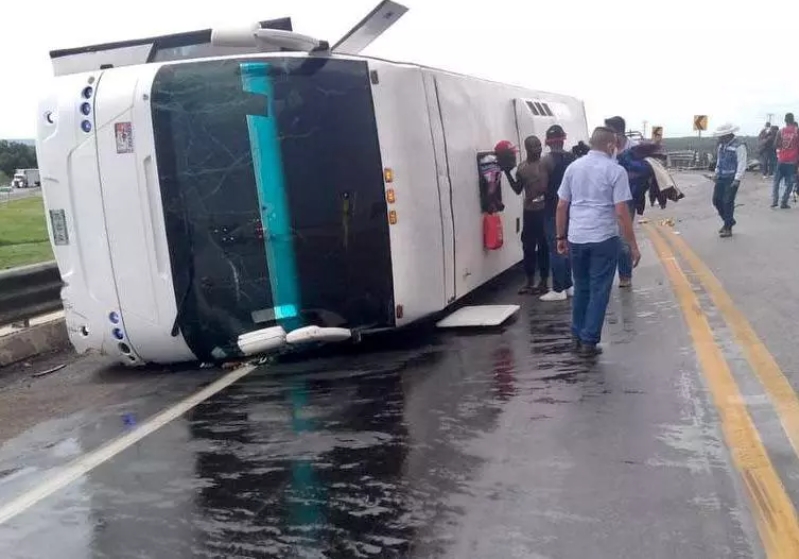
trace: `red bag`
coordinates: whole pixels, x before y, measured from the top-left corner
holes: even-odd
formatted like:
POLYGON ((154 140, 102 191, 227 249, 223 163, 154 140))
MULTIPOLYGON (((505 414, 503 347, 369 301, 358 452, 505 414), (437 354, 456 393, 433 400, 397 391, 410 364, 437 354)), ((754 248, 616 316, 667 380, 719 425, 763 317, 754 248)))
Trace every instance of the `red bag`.
POLYGON ((486 213, 483 217, 483 229, 484 247, 489 250, 497 250, 503 246, 503 229, 501 217, 499 213, 494 213, 490 214, 486 213))

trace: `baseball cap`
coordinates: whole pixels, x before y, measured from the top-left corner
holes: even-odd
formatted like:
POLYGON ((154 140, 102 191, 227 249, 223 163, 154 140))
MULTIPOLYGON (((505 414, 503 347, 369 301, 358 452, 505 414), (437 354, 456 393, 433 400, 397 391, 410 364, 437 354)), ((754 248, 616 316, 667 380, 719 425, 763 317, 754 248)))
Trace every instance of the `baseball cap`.
POLYGON ((505 151, 509 151, 518 152, 518 148, 511 142, 507 140, 501 140, 495 145, 494 150, 496 152, 505 151))
POLYGON ((566 137, 566 133, 560 125, 554 124, 547 129, 545 136, 546 140, 563 139, 566 137))
POLYGON ((624 119, 620 116, 615 116, 605 120, 605 126, 611 129, 618 134, 625 134, 626 128, 626 123, 624 119))

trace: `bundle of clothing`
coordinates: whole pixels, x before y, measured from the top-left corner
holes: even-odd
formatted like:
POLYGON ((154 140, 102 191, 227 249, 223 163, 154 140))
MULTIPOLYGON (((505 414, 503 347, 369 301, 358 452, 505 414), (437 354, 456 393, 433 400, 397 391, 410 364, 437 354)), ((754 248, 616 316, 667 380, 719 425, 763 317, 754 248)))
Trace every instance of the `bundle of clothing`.
POLYGON ((652 207, 657 202, 661 209, 665 208, 668 201, 677 201, 684 198, 684 194, 679 190, 674 180, 664 166, 667 157, 662 152, 659 144, 652 142, 643 142, 624 151, 618 155, 618 163, 627 171, 635 210, 638 215, 643 215, 646 205, 647 193, 652 207))

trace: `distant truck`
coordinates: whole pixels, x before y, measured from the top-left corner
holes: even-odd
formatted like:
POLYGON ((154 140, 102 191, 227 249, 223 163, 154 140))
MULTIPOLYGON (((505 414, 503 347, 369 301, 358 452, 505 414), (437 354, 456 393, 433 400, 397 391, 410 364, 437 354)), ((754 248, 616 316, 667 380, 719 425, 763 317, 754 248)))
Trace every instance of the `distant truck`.
POLYGON ((19 188, 37 187, 41 186, 39 170, 37 169, 17 169, 12 180, 12 186, 19 188))

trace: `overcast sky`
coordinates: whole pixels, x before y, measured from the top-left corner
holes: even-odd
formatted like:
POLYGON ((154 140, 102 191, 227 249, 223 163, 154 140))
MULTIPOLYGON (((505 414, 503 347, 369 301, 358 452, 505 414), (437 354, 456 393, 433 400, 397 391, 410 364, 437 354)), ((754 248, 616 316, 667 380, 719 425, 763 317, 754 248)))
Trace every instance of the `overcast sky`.
MULTIPOLYGON (((404 0, 410 11, 391 29, 371 45, 365 53, 393 59, 416 62, 534 88, 579 96, 586 102, 591 126, 606 116, 622 114, 631 128, 640 129, 644 120, 664 127, 665 136, 690 135, 693 114, 709 114, 711 128, 731 119, 746 133, 757 133, 769 112, 782 116, 787 109, 799 112, 799 52, 794 46, 799 36, 799 2, 764 0, 737 5, 727 0, 671 0, 660 3, 625 0, 518 1, 469 3, 456 0, 404 0)), ((48 52, 52 50, 291 15, 295 30, 334 42, 373 7, 378 0, 226 0, 218 2, 179 2, 175 0, 137 0, 129 5, 101 0, 69 1, 31 0, 14 3, 14 16, 6 18, 0 38, 3 83, 0 92, 0 138, 33 138, 35 131, 36 97, 45 89, 52 75, 48 52)))

